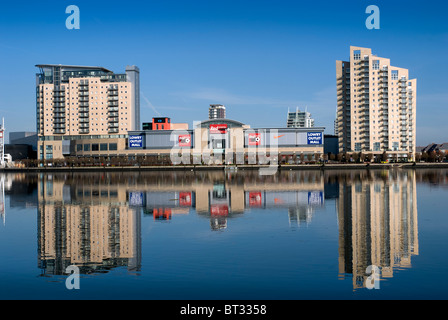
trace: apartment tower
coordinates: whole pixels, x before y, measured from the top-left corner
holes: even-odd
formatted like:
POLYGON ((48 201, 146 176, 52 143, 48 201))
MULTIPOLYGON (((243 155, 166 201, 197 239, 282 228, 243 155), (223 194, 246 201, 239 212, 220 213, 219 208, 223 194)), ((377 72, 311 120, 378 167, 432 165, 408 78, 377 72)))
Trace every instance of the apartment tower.
POLYGON ((226 107, 223 105, 215 104, 211 104, 209 108, 209 118, 210 120, 215 119, 222 119, 226 118, 226 107))
POLYGON ((115 139, 112 145, 103 146, 104 152, 116 147, 117 139, 125 139, 129 130, 140 130, 139 68, 135 66, 128 66, 125 73, 117 74, 102 67, 75 66, 63 65, 37 65, 39 72, 36 76, 36 95, 38 146, 38 156, 41 160, 59 159, 74 153, 77 146, 84 146, 80 141, 100 139, 104 142, 110 142, 115 139))
POLYGON ((416 99, 417 79, 410 79, 408 69, 391 66, 390 59, 373 56, 371 49, 351 46, 349 61, 336 61, 337 93, 337 114, 336 125, 338 132, 339 152, 344 153, 360 152, 377 156, 385 152, 391 157, 414 159, 416 147, 416 99))
POLYGON ((311 113, 310 113, 306 111, 301 111, 297 108, 296 107, 296 111, 290 112, 288 109, 287 122, 287 127, 290 128, 309 128, 314 127, 314 119, 311 118, 311 113))

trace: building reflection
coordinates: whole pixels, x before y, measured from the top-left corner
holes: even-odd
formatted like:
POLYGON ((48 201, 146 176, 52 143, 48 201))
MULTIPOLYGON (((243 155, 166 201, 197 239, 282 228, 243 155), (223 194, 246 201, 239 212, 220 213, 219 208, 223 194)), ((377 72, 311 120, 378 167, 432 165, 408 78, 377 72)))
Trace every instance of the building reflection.
POLYGON ((130 272, 139 272, 141 263, 141 220, 140 213, 127 205, 126 195, 119 191, 121 187, 104 183, 99 180, 95 184, 87 183, 81 179, 72 180, 68 177, 57 178, 51 175, 39 178, 38 189, 39 206, 38 211, 38 262, 43 275, 63 275, 68 266, 73 265, 78 266, 83 274, 92 273, 103 273, 117 267, 127 267, 130 272))
POLYGON ((433 179, 446 179, 448 174, 436 175, 417 170, 313 171, 283 171, 271 176, 260 176, 255 170, 242 172, 199 171, 191 172, 69 173, 4 176, 5 193, 9 198, 10 206, 35 207, 38 212, 38 263, 43 275, 63 275, 69 265, 78 265, 83 273, 103 273, 119 266, 137 274, 141 267, 141 238, 142 222, 159 224, 174 222, 179 216, 193 214, 208 221, 212 231, 225 231, 234 219, 238 219, 246 214, 260 210, 285 212, 291 228, 310 225, 319 207, 335 205, 339 231, 339 275, 341 279, 352 278, 354 289, 364 288, 368 275, 366 270, 369 265, 379 266, 383 278, 393 277, 395 270, 411 267, 412 256, 419 254, 416 187, 417 182, 437 183, 433 179))
POLYGON ((82 273, 106 272, 112 268, 125 267, 132 272, 139 272, 141 265, 141 217, 150 216, 155 223, 171 221, 178 215, 187 215, 193 210, 201 217, 210 220, 210 227, 213 231, 227 229, 228 220, 242 216, 246 210, 250 210, 278 208, 288 213, 291 224, 309 223, 316 207, 322 206, 324 201, 324 183, 322 172, 280 173, 274 176, 260 176, 256 173, 246 172, 242 174, 221 172, 155 173, 100 173, 54 174, 40 175, 37 180, 38 192, 38 261, 43 275, 62 275, 69 265, 79 266, 82 273))
POLYGON ((341 278, 352 276, 354 289, 365 287, 366 279, 371 275, 366 273, 367 266, 373 265, 380 268, 382 278, 391 278, 396 269, 411 267, 411 257, 419 254, 416 185, 416 176, 415 171, 403 171, 387 170, 385 171, 368 171, 353 173, 338 173, 339 185, 339 197, 337 201, 337 205, 339 232, 339 274, 341 278))
POLYGON ((232 173, 214 172, 184 173, 181 178, 177 175, 167 174, 161 182, 159 178, 160 174, 145 174, 146 180, 137 182, 129 192, 129 199, 134 199, 132 205, 142 207, 145 214, 153 216, 154 220, 171 220, 177 214, 188 214, 193 209, 199 216, 209 219, 211 230, 222 230, 227 228, 228 220, 241 216, 248 210, 280 208, 289 213, 290 223, 297 224, 304 222, 309 223, 316 207, 322 206, 324 202, 324 182, 322 173, 318 170, 299 173, 280 173, 275 176, 259 176, 257 172, 232 173))

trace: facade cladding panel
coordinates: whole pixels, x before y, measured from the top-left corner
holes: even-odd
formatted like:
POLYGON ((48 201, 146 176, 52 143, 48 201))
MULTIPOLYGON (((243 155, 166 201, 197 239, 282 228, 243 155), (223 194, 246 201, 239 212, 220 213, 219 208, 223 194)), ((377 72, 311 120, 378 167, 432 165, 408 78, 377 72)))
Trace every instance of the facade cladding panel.
MULTIPOLYGON (((306 132, 297 132, 297 145, 307 145, 308 143, 308 133, 306 132)), ((323 136, 323 133, 322 134, 323 136)))
MULTIPOLYGON (((276 129, 252 129, 250 130, 245 130, 244 137, 244 142, 246 147, 253 147, 257 146, 266 147, 274 146, 283 147, 310 146, 308 138, 309 130, 305 131, 288 130, 276 129)), ((312 132, 320 133, 323 139, 323 132, 319 130, 315 130, 312 132)))
POLYGON ((184 131, 178 130, 180 131, 161 131, 156 133, 154 132, 150 132, 145 134, 144 145, 144 149, 170 149, 176 147, 187 147, 188 144, 190 144, 190 147, 193 147, 193 132, 189 131, 184 131), (178 143, 181 142, 182 146, 178 143), (190 138, 187 137, 190 136, 190 138))
POLYGON ((271 140, 268 142, 272 143, 269 145, 276 145, 276 143, 279 147, 286 146, 296 146, 297 144, 297 137, 296 132, 284 132, 278 131, 278 133, 276 134, 271 134, 270 137, 271 140))

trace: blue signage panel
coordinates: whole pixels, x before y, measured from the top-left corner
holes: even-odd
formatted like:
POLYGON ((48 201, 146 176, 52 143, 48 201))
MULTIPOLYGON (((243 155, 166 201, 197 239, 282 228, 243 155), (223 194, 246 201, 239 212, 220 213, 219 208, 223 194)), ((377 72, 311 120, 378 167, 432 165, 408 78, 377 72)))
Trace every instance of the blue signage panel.
POLYGON ((323 143, 323 136, 322 132, 308 132, 307 135, 307 139, 308 145, 322 145, 323 143))
POLYGON ((311 191, 309 192, 308 193, 308 205, 322 205, 323 203, 323 192, 317 191, 311 191))
POLYGON ((145 203, 145 194, 142 192, 130 192, 129 195, 129 204, 130 206, 139 207, 143 207, 145 203))
POLYGON ((143 136, 129 136, 129 148, 143 148, 143 136))

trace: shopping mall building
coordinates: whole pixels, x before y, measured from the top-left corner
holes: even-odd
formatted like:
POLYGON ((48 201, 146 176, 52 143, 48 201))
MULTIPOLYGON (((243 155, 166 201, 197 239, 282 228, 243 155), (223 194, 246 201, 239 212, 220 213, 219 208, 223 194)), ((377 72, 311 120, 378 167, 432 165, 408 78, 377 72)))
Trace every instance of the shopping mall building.
POLYGON ((107 142, 100 139, 76 141, 77 145, 69 148, 75 152, 70 156, 99 157, 109 158, 116 157, 127 157, 133 159, 148 156, 161 156, 170 157, 172 164, 218 164, 222 163, 243 164, 262 164, 270 161, 300 159, 302 154, 308 159, 323 156, 324 128, 262 128, 254 129, 240 122, 228 119, 214 119, 195 123, 193 130, 143 130, 129 131, 127 136, 114 141, 116 148, 107 148, 107 142))
POLYGON ((254 129, 240 122, 224 118, 218 118, 194 123, 193 128, 189 129, 188 124, 172 124, 170 118, 154 118, 152 123, 140 123, 139 70, 137 66, 128 66, 124 73, 116 74, 109 70, 101 67, 57 65, 38 65, 40 71, 36 76, 36 94, 38 141, 38 160, 58 160, 70 157, 83 157, 110 160, 114 157, 124 157, 131 160, 140 157, 168 157, 172 164, 210 164, 215 163, 258 164, 291 158, 316 159, 324 153, 324 128, 264 128, 254 129))

